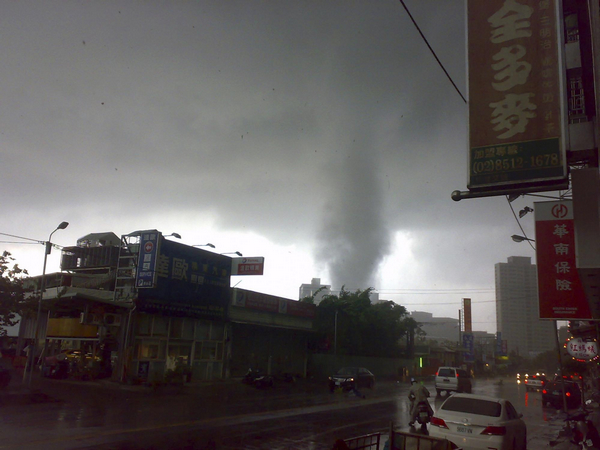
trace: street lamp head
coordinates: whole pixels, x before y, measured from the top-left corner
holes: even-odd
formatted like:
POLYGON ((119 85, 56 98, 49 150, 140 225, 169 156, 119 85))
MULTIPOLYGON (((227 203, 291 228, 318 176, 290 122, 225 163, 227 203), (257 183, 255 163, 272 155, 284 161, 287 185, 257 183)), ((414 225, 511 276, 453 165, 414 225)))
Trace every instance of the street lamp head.
POLYGON ((58 225, 57 229, 66 229, 68 227, 69 223, 65 221, 62 222, 58 225))
POLYGON ((180 234, 176 233, 170 233, 172 234, 164 235, 164 237, 168 237, 170 236, 174 237, 178 239, 181 239, 182 238, 180 234))
POLYGON ((237 251, 235 252, 231 252, 221 253, 221 255, 235 254, 241 257, 244 255, 241 252, 237 251))
POLYGON ((215 245, 211 244, 212 243, 208 243, 206 244, 196 244, 191 246, 194 247, 202 247, 207 246, 205 247, 215 248, 215 245))
POLYGON ((518 242, 519 243, 524 241, 528 241, 535 242, 535 241, 536 240, 532 239, 518 235, 512 235, 511 238, 514 242, 518 242))

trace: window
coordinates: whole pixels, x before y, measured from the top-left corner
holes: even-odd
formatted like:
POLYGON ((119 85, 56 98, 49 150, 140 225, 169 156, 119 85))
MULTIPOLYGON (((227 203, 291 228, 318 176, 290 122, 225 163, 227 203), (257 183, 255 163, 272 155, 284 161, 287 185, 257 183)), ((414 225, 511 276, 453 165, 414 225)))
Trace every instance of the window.
POLYGON ((455 377, 455 374, 454 369, 444 368, 440 369, 439 368, 438 376, 443 377, 455 377))
POLYGON ((210 336, 210 322, 202 320, 196 321, 195 338, 197 340, 208 340, 210 336))
POLYGON ((507 417, 510 420, 515 420, 519 418, 518 415, 518 414, 515 409, 511 403, 507 401, 505 407, 506 407, 507 417))
POLYGON ((165 359, 165 342, 157 340, 140 340, 137 342, 135 354, 137 355, 137 359, 165 359))
POLYGON ((217 343, 215 342, 205 342, 202 344, 201 359, 206 360, 210 360, 221 359, 216 356, 218 356, 218 352, 217 343))
POLYGON ((178 345, 169 345, 169 358, 176 364, 183 364, 187 365, 188 363, 191 352, 191 344, 180 344, 178 345))
POLYGON ((212 323, 210 340, 219 341, 223 341, 224 337, 224 324, 222 323, 214 322, 212 323))
POLYGON ((569 118, 572 120, 579 116, 585 116, 586 113, 585 108, 585 102, 582 77, 580 76, 571 76, 569 79, 568 102, 568 110, 569 118))
POLYGON ((501 406, 499 402, 478 399, 452 396, 442 405, 441 409, 451 411, 466 413, 472 413, 476 411, 478 415, 482 415, 492 417, 500 417, 501 413, 501 406))
POLYGON ((168 324, 168 318, 161 316, 155 316, 154 319, 153 336, 167 336, 168 324))
POLYGON ((194 339, 194 320, 192 319, 184 319, 183 322, 183 328, 182 337, 183 339, 192 340, 194 339))
POLYGON ((171 321, 170 328, 170 332, 169 334, 171 338, 181 338, 183 333, 183 325, 184 321, 183 318, 172 318, 171 321))
POLYGON ((138 318, 138 335, 147 335, 147 336, 151 335, 152 320, 152 316, 146 315, 140 315, 138 318))

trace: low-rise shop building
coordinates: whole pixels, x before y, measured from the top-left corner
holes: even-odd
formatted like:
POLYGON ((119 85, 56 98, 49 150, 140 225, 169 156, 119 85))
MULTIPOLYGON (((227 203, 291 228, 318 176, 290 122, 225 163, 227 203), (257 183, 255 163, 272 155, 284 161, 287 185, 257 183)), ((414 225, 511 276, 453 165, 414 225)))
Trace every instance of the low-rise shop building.
MULTIPOLYGON (((205 380, 242 376, 249 368, 259 368, 274 375, 284 372, 305 375, 307 360, 307 342, 315 312, 315 306, 297 301, 229 287, 233 258, 168 240, 158 230, 143 230, 119 237, 112 233, 94 233, 79 239, 76 246, 63 248, 60 273, 46 275, 42 304, 43 315, 38 332, 38 349, 42 349, 40 361, 55 363, 57 355, 67 354, 71 373, 81 377, 111 376, 116 381, 143 382, 161 381, 174 374, 181 375, 186 379, 205 380)), ((35 338, 36 317, 22 319, 19 335, 22 349, 35 338)), ((40 277, 32 277, 30 283, 37 286, 40 277)))

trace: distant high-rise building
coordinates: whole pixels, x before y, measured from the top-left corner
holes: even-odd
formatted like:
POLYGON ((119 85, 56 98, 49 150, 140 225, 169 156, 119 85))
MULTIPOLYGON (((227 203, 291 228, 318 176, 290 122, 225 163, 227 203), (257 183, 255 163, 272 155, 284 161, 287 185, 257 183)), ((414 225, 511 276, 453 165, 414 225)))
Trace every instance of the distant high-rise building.
POLYGON ((306 297, 312 297, 318 289, 325 288, 319 292, 315 298, 315 303, 317 306, 324 297, 331 294, 331 286, 321 284, 320 278, 314 278, 311 280, 311 284, 301 284, 299 291, 299 299, 302 299, 306 297))
POLYGON ((507 341, 507 347, 509 354, 513 351, 524 357, 532 357, 542 352, 555 349, 555 337, 556 329, 553 321, 539 319, 537 275, 536 265, 531 264, 531 257, 508 257, 507 263, 495 263, 496 316, 497 329, 501 334, 501 339, 507 341))
POLYGON ((432 313, 420 311, 410 311, 410 317, 420 324, 421 328, 426 334, 425 338, 432 340, 453 342, 455 343, 459 341, 459 320, 457 319, 445 317, 433 317, 432 313))

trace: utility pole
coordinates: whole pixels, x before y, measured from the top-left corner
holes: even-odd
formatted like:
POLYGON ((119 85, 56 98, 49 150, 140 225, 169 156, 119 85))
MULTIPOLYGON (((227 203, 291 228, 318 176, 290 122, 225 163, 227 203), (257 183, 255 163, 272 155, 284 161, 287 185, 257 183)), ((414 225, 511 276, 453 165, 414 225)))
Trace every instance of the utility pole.
POLYGON ((558 320, 553 320, 555 330, 555 339, 558 361, 558 365, 559 369, 561 386, 563 401, 563 411, 566 412, 568 411, 567 405, 565 385, 563 374, 562 357, 561 358, 560 344, 558 336, 558 320))

